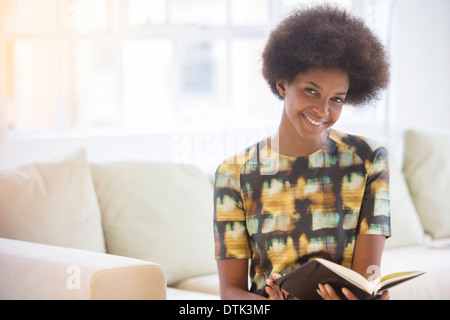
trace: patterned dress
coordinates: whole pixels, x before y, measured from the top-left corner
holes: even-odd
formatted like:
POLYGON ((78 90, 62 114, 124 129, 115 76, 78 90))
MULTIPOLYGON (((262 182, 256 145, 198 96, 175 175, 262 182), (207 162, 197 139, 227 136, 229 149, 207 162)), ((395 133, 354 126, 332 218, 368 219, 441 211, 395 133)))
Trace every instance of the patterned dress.
POLYGON ((215 208, 214 219, 215 259, 251 259, 250 276, 252 283, 250 291, 264 296, 265 281, 273 273, 287 273, 313 258, 321 257, 351 268, 356 237, 359 234, 390 235, 389 161, 386 148, 367 138, 345 134, 336 130, 330 130, 329 136, 323 147, 315 153, 302 157, 291 157, 280 154, 271 149, 264 140, 248 148, 242 153, 225 160, 216 170, 214 200, 215 208))

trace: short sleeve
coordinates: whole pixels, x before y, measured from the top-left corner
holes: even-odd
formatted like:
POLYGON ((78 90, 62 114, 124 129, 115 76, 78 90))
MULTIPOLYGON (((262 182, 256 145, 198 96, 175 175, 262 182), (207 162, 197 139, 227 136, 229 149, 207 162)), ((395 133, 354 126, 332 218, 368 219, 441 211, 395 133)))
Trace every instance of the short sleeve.
POLYGON ((368 169, 367 176, 366 186, 362 203, 359 220, 359 229, 358 234, 366 234, 383 235, 389 238, 391 234, 390 211, 389 171, 389 157, 387 149, 382 146, 374 151, 373 158, 366 161, 368 169))
POLYGON ((247 259, 251 258, 251 252, 246 224, 246 218, 240 186, 240 166, 235 164, 228 164, 225 162, 220 165, 215 174, 214 193, 214 228, 215 250, 215 257, 217 260, 224 259, 247 259))

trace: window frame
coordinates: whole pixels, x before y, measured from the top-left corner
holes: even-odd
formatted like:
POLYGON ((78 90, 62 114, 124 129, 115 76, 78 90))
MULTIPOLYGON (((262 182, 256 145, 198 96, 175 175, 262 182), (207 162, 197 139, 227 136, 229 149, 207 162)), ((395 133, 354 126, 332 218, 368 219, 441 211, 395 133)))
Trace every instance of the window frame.
MULTIPOLYGON (((8 136, 14 139, 25 139, 34 137, 89 136, 124 134, 136 131, 125 127, 123 123, 124 106, 123 101, 123 59, 122 50, 124 42, 128 39, 171 39, 177 48, 180 42, 199 41, 209 42, 214 40, 221 39, 226 42, 227 50, 226 58, 227 82, 226 106, 229 117, 232 112, 231 71, 231 42, 236 39, 266 39, 272 29, 283 15, 282 0, 268 0, 270 17, 269 24, 262 26, 236 26, 231 24, 231 0, 226 0, 227 6, 227 24, 220 26, 188 25, 170 25, 166 24, 149 26, 129 26, 128 21, 128 0, 108 0, 108 30, 87 34, 79 34, 66 29, 64 25, 68 13, 64 1, 56 1, 55 26, 54 33, 43 34, 7 33, 0 27, 0 47, 5 48, 7 42, 19 39, 36 39, 49 41, 53 44, 55 52, 55 69, 60 71, 62 62, 61 58, 63 42, 67 43, 72 50, 76 47, 76 43, 81 40, 90 39, 98 41, 110 41, 117 49, 118 72, 116 76, 118 84, 117 99, 117 123, 109 128, 90 128, 86 129, 65 127, 63 120, 62 83, 59 78, 61 73, 55 72, 55 82, 57 86, 53 103, 55 111, 54 126, 47 130, 7 130, 8 136)), ((368 126, 375 130, 385 123, 386 105, 382 100, 380 106, 377 111, 353 118, 340 120, 343 127, 354 127, 368 126)), ((4 50, 0 50, 0 70, 6 70, 6 54, 4 50)), ((6 72, 0 72, 0 84, 2 88, 6 88, 6 72)), ((158 133, 165 130, 161 128, 155 130, 149 129, 137 131, 145 134, 158 133)), ((0 105, 6 105, 6 93, 0 89, 0 105)), ((71 75, 71 83, 75 83, 76 72, 72 70, 71 75)), ((3 110, 0 116, 6 122, 7 111, 3 110)), ((175 119, 174 127, 180 126, 180 119, 175 119)), ((282 105, 274 97, 273 104, 282 105)), ((228 128, 233 123, 229 122, 223 128, 228 128)), ((6 19, 0 14, 0 23, 6 19)), ((167 133, 174 129, 174 128, 166 128, 167 133)), ((272 123, 273 129, 279 123, 272 123)), ((374 2, 367 0, 368 4, 374 2)), ((177 108, 176 102, 173 107, 177 108)), ((268 123, 262 126, 267 127, 268 123)))

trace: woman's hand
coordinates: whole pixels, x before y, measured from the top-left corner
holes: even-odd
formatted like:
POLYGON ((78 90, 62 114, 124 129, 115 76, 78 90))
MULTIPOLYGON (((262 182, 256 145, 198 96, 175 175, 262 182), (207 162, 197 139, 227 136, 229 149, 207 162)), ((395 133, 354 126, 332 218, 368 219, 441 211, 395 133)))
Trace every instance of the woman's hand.
MULTIPOLYGON (((271 278, 267 279, 266 283, 265 292, 269 295, 270 299, 279 300, 292 299, 287 291, 283 290, 280 290, 279 286, 273 282, 281 277, 281 274, 274 273, 271 278)), ((325 300, 342 300, 340 297, 329 284, 319 284, 318 286, 317 293, 325 300)), ((359 300, 351 291, 346 288, 342 288, 342 292, 347 299, 348 300, 359 300)), ((377 300, 389 300, 389 292, 385 291, 377 300)))
POLYGON ((280 289, 278 285, 273 282, 278 279, 282 276, 281 275, 277 273, 273 273, 272 278, 267 279, 266 284, 265 290, 267 294, 268 294, 270 299, 275 300, 279 300, 292 299, 287 291, 283 290, 280 289))
MULTIPOLYGON (((328 284, 322 285, 324 284, 319 284, 318 286, 317 293, 325 300, 342 300, 336 293, 333 288, 329 285, 328 284)), ((356 296, 349 290, 346 288, 342 288, 342 292, 347 299, 350 300, 358 300, 356 296)), ((389 293, 390 292, 386 291, 376 300, 389 300, 389 293)))
POLYGON ((281 275, 277 273, 272 274, 272 278, 267 278, 265 290, 267 294, 268 294, 270 299, 275 300, 283 300, 283 295, 278 285, 273 282, 278 279, 282 276, 281 275))

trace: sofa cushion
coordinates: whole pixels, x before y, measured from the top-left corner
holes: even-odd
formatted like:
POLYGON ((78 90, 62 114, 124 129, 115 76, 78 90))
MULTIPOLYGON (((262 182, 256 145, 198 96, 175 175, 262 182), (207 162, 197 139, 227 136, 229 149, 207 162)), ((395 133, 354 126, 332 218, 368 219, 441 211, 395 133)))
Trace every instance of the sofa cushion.
POLYGON ((216 272, 216 265, 214 260, 212 219, 213 213, 213 189, 210 179, 198 169, 192 166, 171 163, 145 162, 122 162, 120 163, 95 163, 91 165, 94 181, 101 209, 106 243, 108 253, 152 261, 159 264, 163 268, 169 285, 189 277, 216 272))
POLYGON ((389 289, 391 300, 450 300, 450 278, 449 274, 450 266, 450 238, 434 240, 427 245, 413 246, 402 248, 397 248, 385 251, 382 258, 381 269, 382 276, 397 272, 420 270, 426 273, 422 276, 411 280, 389 289))
POLYGON ((184 290, 171 287, 167 287, 167 300, 203 300, 201 301, 210 300, 220 300, 220 296, 214 294, 210 294, 202 292, 188 290, 184 290))
POLYGON ((219 278, 217 273, 213 274, 198 276, 185 279, 172 286, 174 288, 188 291, 203 292, 201 293, 212 294, 218 296, 220 295, 219 286, 219 278))
POLYGON ((46 163, 34 163, 13 169, 0 171, 0 237, 94 251, 105 252, 100 210, 93 185, 90 169, 85 150, 81 150, 66 158, 46 163))
POLYGON ((434 238, 439 238, 450 237, 450 203, 449 199, 450 191, 450 131, 433 131, 407 130, 404 135, 405 139, 403 171, 413 200, 425 230, 434 238))
POLYGON ((396 160, 392 151, 390 151, 390 195, 391 199, 390 203, 391 207, 391 232, 392 236, 386 241, 385 249, 422 244, 425 240, 425 233, 411 197, 402 172, 396 160))

